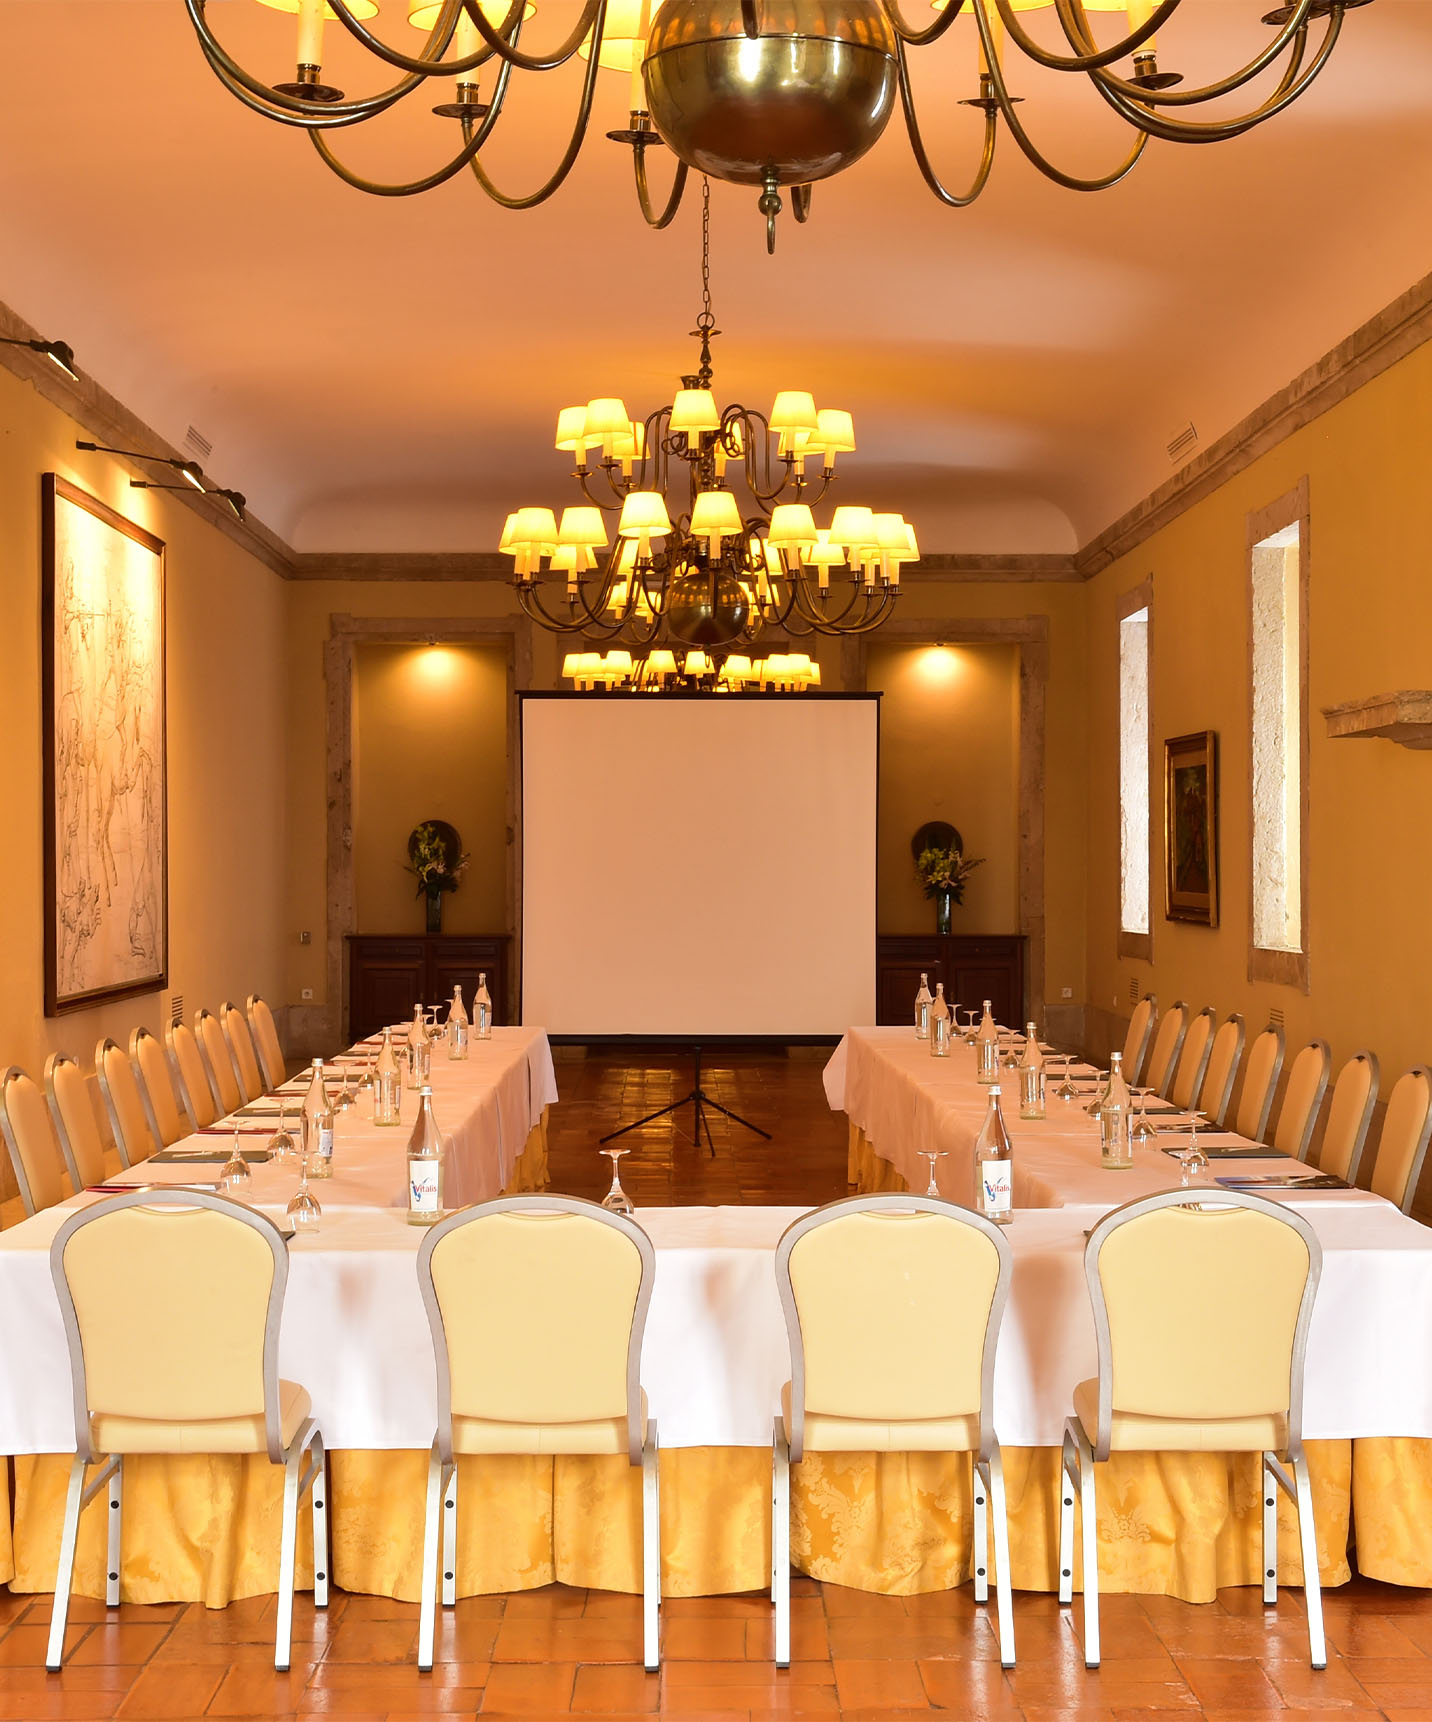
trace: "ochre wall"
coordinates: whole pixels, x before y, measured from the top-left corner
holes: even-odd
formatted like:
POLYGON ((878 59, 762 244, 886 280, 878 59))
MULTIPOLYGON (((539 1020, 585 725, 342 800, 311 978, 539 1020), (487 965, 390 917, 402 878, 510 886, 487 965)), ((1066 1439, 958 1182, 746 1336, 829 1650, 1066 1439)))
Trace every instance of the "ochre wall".
POLYGON ((1322 707, 1432 682, 1432 583, 1424 574, 1432 536, 1432 487, 1426 480, 1427 427, 1432 421, 1432 346, 1424 346, 1297 432, 1089 585, 1089 997, 1095 1009, 1127 1012, 1130 979, 1161 997, 1243 1012, 1252 1033, 1282 1008, 1290 1051, 1314 1035, 1330 1041, 1335 1069, 1359 1048, 1370 1047, 1382 1062, 1384 1095, 1399 1072, 1432 1056, 1432 920, 1427 889, 1427 857, 1432 845, 1432 756, 1379 740, 1328 738, 1322 707), (1250 777, 1246 516, 1291 491, 1306 475, 1310 493, 1309 990, 1249 982, 1250 777), (1117 596, 1151 575, 1153 580, 1153 721, 1155 736, 1155 877, 1152 965, 1117 959, 1117 596), (1167 922, 1162 915, 1162 758, 1164 738, 1200 729, 1216 729, 1220 740, 1222 905, 1217 930, 1167 922))
POLYGON ((443 895, 443 931, 451 934, 506 931, 507 735, 507 669, 505 652, 496 646, 438 644, 430 646, 366 645, 357 649, 354 682, 354 856, 358 931, 370 933, 419 932, 425 925, 425 908, 407 864, 407 838, 423 819, 443 819, 455 827, 471 860, 457 890, 443 895))
POLYGON ((933 929, 935 910, 916 877, 911 850, 912 833, 934 818, 954 824, 964 839, 967 855, 985 858, 967 881, 963 903, 953 915, 956 932, 1009 933, 1018 926, 1017 886, 1019 674, 1018 648, 1012 645, 908 646, 871 644, 867 660, 866 688, 881 693, 878 866, 879 930, 889 933, 926 933, 933 929))
POLYGON ((141 1022, 159 1032, 168 1018, 168 994, 155 993, 46 1020, 43 1011, 41 708, 40 703, 40 474, 54 470, 166 541, 170 989, 184 994, 186 1014, 258 991, 278 1004, 285 998, 283 940, 286 856, 284 846, 287 707, 284 582, 173 497, 130 488, 127 472, 108 456, 76 452, 75 439, 87 433, 18 378, 0 369, 0 521, 0 612, 5 618, 5 673, 0 678, 0 729, 6 749, 6 818, 0 824, 0 948, 5 956, 0 991, 0 1061, 21 1065, 38 1079, 49 1051, 64 1048, 88 1065, 102 1035, 123 1042, 141 1022))

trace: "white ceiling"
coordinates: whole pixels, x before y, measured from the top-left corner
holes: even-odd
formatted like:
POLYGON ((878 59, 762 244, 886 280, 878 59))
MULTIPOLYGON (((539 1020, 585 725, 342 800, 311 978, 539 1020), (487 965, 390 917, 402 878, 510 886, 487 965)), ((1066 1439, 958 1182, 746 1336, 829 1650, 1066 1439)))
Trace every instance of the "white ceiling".
MULTIPOLYGON (((550 204, 527 214, 493 208, 470 179, 412 199, 367 198, 333 179, 302 135, 252 116, 222 90, 203 62, 181 0, 0 0, 0 296, 50 337, 70 340, 84 369, 175 443, 192 423, 215 445, 207 467, 299 551, 491 549, 508 507, 570 500, 565 459, 550 448, 557 407, 597 394, 622 394, 633 413, 653 410, 689 366, 698 296, 699 198, 691 194, 671 230, 649 233, 634 206, 628 154, 601 134, 624 120, 626 79, 603 73, 591 137, 572 177, 550 204)), ((810 225, 783 220, 777 256, 768 260, 752 190, 712 187, 718 396, 767 407, 776 387, 804 387, 855 412, 861 452, 843 462, 842 496, 904 509, 929 551, 1072 551, 1171 475, 1166 443, 1191 419, 1204 446, 1430 269, 1426 189, 1432 182, 1432 3, 1384 0, 1347 15, 1341 44, 1318 84, 1288 113, 1239 141, 1200 149, 1153 144, 1131 178, 1107 193, 1081 196, 1047 184, 1003 137, 990 190, 971 211, 943 209, 921 184, 898 119, 864 163, 816 190, 810 225)), ((1096 171, 1121 151, 1120 127, 1087 86, 1020 64, 1011 74, 1032 131, 1077 172, 1096 171)), ((573 68, 516 82, 489 164, 505 185, 530 188, 560 155, 574 101, 573 68)), ((955 103, 973 84, 973 44, 965 22, 915 61, 932 151, 953 182, 967 178, 978 142, 976 116, 955 103)), ((1229 69, 1266 41, 1265 0, 1192 0, 1162 44, 1162 62, 1200 78, 1229 69)), ((392 178, 433 166, 454 139, 421 98, 337 144, 356 167, 392 178)), ((246 65, 273 78, 291 75, 293 20, 247 0, 214 0, 210 14, 246 65)), ((375 87, 357 49, 330 25, 329 72, 352 93, 375 87)), ((543 0, 526 45, 557 40, 575 0, 543 0)), ((405 0, 385 0, 380 26, 411 48, 405 0)))

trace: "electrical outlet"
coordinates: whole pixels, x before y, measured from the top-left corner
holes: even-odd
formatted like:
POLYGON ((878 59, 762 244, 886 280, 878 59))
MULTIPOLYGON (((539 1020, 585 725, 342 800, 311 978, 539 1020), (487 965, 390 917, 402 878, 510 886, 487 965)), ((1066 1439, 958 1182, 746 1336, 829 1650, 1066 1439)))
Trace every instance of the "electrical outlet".
POLYGON ((312 936, 310 930, 301 930, 298 936, 298 943, 302 946, 310 946, 312 942, 312 936))
POLYGON ((312 1002, 314 995, 314 990, 310 987, 301 988, 301 1001, 306 1002, 312 1002))
POLYGON ((1065 1000, 1070 1000, 1073 996, 1073 991, 1072 987, 1066 986, 1061 989, 1061 998, 1065 1000))

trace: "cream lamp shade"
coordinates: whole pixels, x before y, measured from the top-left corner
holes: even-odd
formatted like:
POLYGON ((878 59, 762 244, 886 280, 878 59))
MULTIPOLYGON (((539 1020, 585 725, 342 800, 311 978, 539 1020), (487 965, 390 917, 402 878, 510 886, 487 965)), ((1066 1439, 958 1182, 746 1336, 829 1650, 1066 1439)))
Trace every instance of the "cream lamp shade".
POLYGON ((564 546, 605 546, 609 540, 601 509, 594 506, 569 506, 563 510, 558 536, 558 544, 564 546))
MULTIPOLYGON (((640 67, 641 57, 634 52, 638 45, 644 50, 650 20, 660 8, 663 0, 609 0, 598 63, 601 67, 628 72, 640 67)), ((590 59, 591 51, 590 33, 577 51, 583 59, 590 59)))
POLYGON ((822 453, 828 466, 833 466, 836 454, 856 452, 856 444, 852 414, 841 409, 821 408, 818 412, 818 428, 808 439, 804 450, 809 454, 822 453))
POLYGON ((662 493, 655 491, 636 490, 628 493, 624 501, 618 527, 619 537, 636 539, 645 547, 653 537, 663 537, 671 532, 671 524, 662 493))
POLYGON ((821 669, 818 661, 810 660, 806 677, 807 685, 818 687, 821 683, 821 669))
POLYGON ((585 433, 589 442, 601 441, 606 458, 613 458, 613 445, 619 438, 623 439, 631 434, 631 421, 624 403, 618 398, 607 397, 590 400, 586 407, 585 433))
POLYGON ((620 462, 624 476, 630 476, 633 463, 645 457, 646 445, 645 425, 640 421, 632 421, 626 433, 616 435, 612 440, 612 457, 620 462))
POLYGON ((553 509, 541 507, 525 507, 518 510, 513 532, 513 542, 528 545, 548 556, 556 549, 558 541, 558 530, 553 509))
MULTIPOLYGON (((408 21, 415 28, 425 33, 431 32, 441 10, 441 0, 408 0, 408 21)), ((509 10, 509 0, 478 0, 479 7, 487 21, 495 27, 502 24, 509 10)), ((523 20, 531 18, 537 9, 532 0, 528 0, 523 9, 523 20)), ((371 9, 367 16, 378 10, 372 0, 363 0, 371 9)), ((465 14, 459 18, 459 29, 464 21, 465 14)), ((263 0, 271 5, 274 0, 263 0)), ((352 5, 351 10, 358 11, 357 7, 352 5)))
POLYGON ((720 418, 711 389, 689 389, 683 388, 675 395, 669 424, 672 431, 693 434, 718 430, 720 418))
POLYGON ((801 552, 814 545, 819 540, 810 506, 800 503, 777 505, 773 511, 768 531, 768 543, 780 549, 801 552))
POLYGON ((829 528, 819 528, 816 543, 804 547, 801 558, 806 564, 817 568, 820 589, 828 587, 830 570, 846 563, 846 549, 841 545, 831 542, 829 528))
POLYGON ((648 676, 663 679, 676 673, 676 663, 674 653, 667 649, 655 649, 649 655, 646 662, 648 676))
POLYGON ((752 663, 749 656, 742 654, 733 654, 728 656, 723 667, 723 674, 729 683, 740 686, 751 677, 752 663))
POLYGON ((782 391, 777 394, 769 420, 771 430, 779 435, 779 451, 782 455, 797 452, 803 440, 818 431, 819 421, 812 394, 806 391, 782 391))
POLYGON ((589 438, 586 432, 587 409, 585 405, 562 408, 558 416, 555 444, 556 450, 576 453, 580 464, 584 462, 587 443, 598 439, 594 436, 589 438))
MULTIPOLYGON (((379 8, 375 0, 349 0, 349 10, 357 19, 366 21, 377 15, 379 8)), ((271 9, 291 14, 297 14, 307 9, 303 0, 260 0, 260 3, 271 9)), ((323 18, 336 20, 336 13, 325 3, 323 7, 323 18)), ((432 10, 435 18, 438 8, 433 5, 432 10)))
POLYGON ((712 661, 706 652, 699 650, 694 650, 687 653, 685 661, 685 675, 697 677, 711 675, 714 670, 712 661))
POLYGON ((632 658, 630 652, 625 650, 612 650, 607 653, 604 662, 604 667, 609 678, 617 680, 629 677, 632 671, 632 658))
POLYGON ((707 538, 712 556, 718 554, 723 537, 739 534, 743 528, 735 495, 727 490, 699 492, 694 502, 691 523, 692 536, 707 538))
MULTIPOLYGON (((877 544, 877 536, 873 512, 867 507, 855 505, 843 505, 835 510, 828 536, 828 542, 856 553, 877 544)), ((851 555, 852 564, 857 560, 856 555, 851 555)))

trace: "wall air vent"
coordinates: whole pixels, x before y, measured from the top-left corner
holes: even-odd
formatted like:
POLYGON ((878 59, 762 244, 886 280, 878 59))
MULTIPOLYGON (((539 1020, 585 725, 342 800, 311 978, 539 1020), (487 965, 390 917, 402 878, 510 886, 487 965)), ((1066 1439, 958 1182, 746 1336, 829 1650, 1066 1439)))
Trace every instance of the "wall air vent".
POLYGON ((1269 1023, 1270 1027, 1281 1029, 1285 1026, 1285 1019, 1283 1007, 1271 1007, 1269 1013, 1269 1023))
POLYGON ((184 446, 198 458, 201 463, 207 461, 212 453, 212 443, 191 425, 188 429, 184 440, 184 446))
POLYGON ((184 1002, 182 992, 173 992, 170 1000, 171 1020, 171 1025, 177 1026, 183 1022, 183 1006, 184 1002))
POLYGON ((1131 1006, 1136 1006, 1139 1001, 1139 983, 1137 977, 1131 977, 1129 985, 1129 1001, 1131 1006))
POLYGON ((1196 449, 1199 439, 1195 426, 1190 422, 1177 433, 1167 445, 1167 451, 1170 461, 1179 465, 1196 449))

